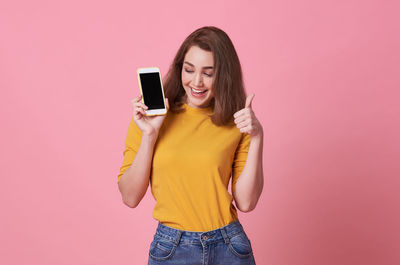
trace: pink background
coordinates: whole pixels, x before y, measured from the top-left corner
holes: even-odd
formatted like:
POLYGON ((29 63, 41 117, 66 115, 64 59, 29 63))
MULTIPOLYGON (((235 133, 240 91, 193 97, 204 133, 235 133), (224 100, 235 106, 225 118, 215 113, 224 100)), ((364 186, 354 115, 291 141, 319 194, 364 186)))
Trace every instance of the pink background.
POLYGON ((151 214, 155 203, 149 190, 142 202, 135 210, 123 205, 117 186, 117 180, 131 109, 130 100, 139 93, 135 70, 142 66, 159 66, 164 75, 179 46, 186 36, 199 27, 213 24, 226 31, 234 43, 242 63, 247 91, 256 93, 252 106, 265 128, 264 164, 265 187, 257 208, 248 214, 238 214, 252 242, 257 264, 290 265, 391 265, 400 264, 400 113, 399 100, 400 28, 398 1, 310 1, 167 1, 139 3, 128 1, 42 1, 2 1, 0 5, 0 78, 1 95, 0 220, 0 263, 9 265, 20 264, 60 265, 75 264, 146 264, 149 247, 157 225, 151 214))

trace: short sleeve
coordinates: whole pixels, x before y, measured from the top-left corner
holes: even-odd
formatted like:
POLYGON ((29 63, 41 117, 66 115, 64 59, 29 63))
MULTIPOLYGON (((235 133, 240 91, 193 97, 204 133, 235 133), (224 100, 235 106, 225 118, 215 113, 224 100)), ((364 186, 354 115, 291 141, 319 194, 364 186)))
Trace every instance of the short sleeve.
POLYGON ((242 133, 240 141, 236 150, 233 162, 232 175, 232 193, 234 193, 236 189, 236 183, 245 165, 250 144, 251 136, 246 133, 242 133))
POLYGON ((123 162, 121 167, 120 168, 120 172, 118 176, 118 183, 124 173, 131 165, 135 157, 140 145, 141 141, 142 134, 141 131, 133 120, 133 118, 131 118, 131 120, 129 124, 128 130, 125 142, 125 148, 123 152, 123 162))

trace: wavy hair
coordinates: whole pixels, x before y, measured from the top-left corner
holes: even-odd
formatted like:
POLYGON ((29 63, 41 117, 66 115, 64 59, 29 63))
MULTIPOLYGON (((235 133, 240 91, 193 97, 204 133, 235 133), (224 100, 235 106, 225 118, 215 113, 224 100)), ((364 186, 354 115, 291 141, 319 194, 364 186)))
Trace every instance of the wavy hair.
POLYGON ((203 50, 212 52, 214 60, 214 79, 212 85, 212 89, 214 97, 211 102, 214 112, 211 116, 212 122, 218 126, 227 125, 233 122, 233 114, 244 107, 246 98, 243 81, 241 65, 237 54, 232 42, 226 33, 222 30, 213 26, 208 26, 197 29, 193 32, 184 40, 176 54, 165 78, 163 84, 166 98, 168 98, 171 112, 178 112, 182 110, 182 106, 186 100, 186 94, 182 84, 182 80, 181 76, 184 58, 188 50, 193 46, 197 46, 203 50))

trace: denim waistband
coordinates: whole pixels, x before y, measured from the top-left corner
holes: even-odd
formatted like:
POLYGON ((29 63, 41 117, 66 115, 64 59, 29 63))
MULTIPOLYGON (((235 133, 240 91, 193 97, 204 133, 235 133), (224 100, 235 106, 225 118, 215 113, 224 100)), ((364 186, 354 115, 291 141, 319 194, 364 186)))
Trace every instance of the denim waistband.
POLYGON ((156 235, 170 240, 174 242, 177 246, 180 241, 191 243, 210 243, 222 240, 229 244, 229 239, 234 235, 243 231, 243 228, 239 220, 237 220, 227 225, 214 230, 203 232, 197 232, 181 230, 170 227, 165 225, 160 222, 159 223, 156 231, 156 235))

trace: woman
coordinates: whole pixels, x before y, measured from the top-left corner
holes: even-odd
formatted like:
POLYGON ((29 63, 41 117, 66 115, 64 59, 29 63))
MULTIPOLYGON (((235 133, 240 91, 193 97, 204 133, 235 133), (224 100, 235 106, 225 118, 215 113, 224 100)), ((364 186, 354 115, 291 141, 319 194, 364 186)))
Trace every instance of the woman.
POLYGON ((164 86, 168 112, 162 116, 145 116, 146 107, 141 101, 141 95, 132 100, 133 110, 133 118, 130 123, 125 144, 124 159, 118 179, 119 188, 124 203, 133 208, 137 206, 145 194, 150 181, 152 193, 156 201, 153 216, 159 223, 149 250, 149 264, 255 264, 251 244, 238 219, 233 200, 240 211, 247 212, 254 209, 263 189, 262 153, 263 137, 263 129, 251 108, 252 95, 246 98, 243 85, 241 67, 237 54, 231 41, 225 32, 215 27, 204 27, 195 31, 186 38, 176 55, 164 82, 164 86), (228 191, 228 185, 232 175, 232 195, 228 191))

